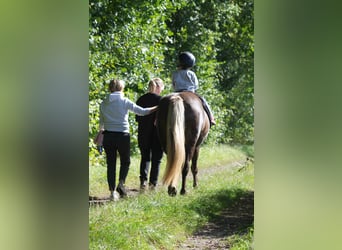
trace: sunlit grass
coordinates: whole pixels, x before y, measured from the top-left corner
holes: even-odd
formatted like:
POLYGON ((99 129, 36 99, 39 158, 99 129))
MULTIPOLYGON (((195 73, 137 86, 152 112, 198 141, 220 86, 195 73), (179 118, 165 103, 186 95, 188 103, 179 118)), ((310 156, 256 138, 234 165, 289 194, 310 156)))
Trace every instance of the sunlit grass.
MULTIPOLYGON (((89 243, 90 249, 173 249, 178 244, 218 213, 254 187, 254 166, 249 164, 242 168, 236 167, 219 167, 219 171, 210 171, 209 165, 224 166, 229 163, 246 157, 242 152, 226 146, 215 149, 211 148, 203 148, 201 157, 205 156, 199 163, 202 170, 209 171, 201 177, 199 187, 195 190, 188 184, 188 195, 172 197, 168 196, 165 188, 160 186, 155 192, 149 191, 142 194, 115 202, 111 202, 101 206, 91 206, 89 210, 89 243)), ((106 166, 90 167, 90 192, 96 195, 101 194, 107 194, 106 171, 106 166), (97 184, 92 182, 102 182, 97 184)), ((132 159, 132 166, 127 183, 130 188, 139 186, 138 177, 138 167, 139 159, 132 159)))

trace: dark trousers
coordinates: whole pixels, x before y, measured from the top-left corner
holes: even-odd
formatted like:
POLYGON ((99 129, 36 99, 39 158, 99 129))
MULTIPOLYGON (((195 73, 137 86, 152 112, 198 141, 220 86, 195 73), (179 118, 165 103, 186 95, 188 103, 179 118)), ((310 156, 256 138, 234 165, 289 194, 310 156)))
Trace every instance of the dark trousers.
POLYGON ((119 153, 120 159, 120 166, 119 181, 125 183, 126 177, 127 177, 130 164, 130 133, 114 132, 105 131, 104 133, 103 146, 105 150, 106 154, 107 170, 107 178, 109 189, 111 191, 115 190, 116 182, 116 165, 117 153, 119 153))
POLYGON ((157 185, 159 173, 160 166, 163 153, 159 140, 155 137, 151 140, 149 140, 145 143, 140 143, 139 148, 141 153, 140 172, 140 178, 141 184, 146 181, 147 181, 148 177, 149 168, 151 164, 151 166, 149 182, 150 184, 157 185))

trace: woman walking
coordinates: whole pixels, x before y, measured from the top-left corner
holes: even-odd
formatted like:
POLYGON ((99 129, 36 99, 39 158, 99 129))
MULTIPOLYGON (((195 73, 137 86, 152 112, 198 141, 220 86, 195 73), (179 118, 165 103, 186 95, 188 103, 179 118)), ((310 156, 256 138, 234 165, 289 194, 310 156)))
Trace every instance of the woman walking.
POLYGON ((110 92, 103 101, 100 106, 100 130, 103 130, 104 137, 103 142, 103 146, 106 154, 107 170, 107 178, 111 199, 118 199, 115 189, 123 197, 128 196, 124 185, 129 170, 130 162, 130 140, 128 116, 129 111, 133 112, 138 115, 142 116, 150 114, 156 110, 158 106, 147 108, 143 108, 137 105, 124 96, 123 92, 125 85, 124 81, 116 79, 110 81, 109 86, 109 90, 110 92), (116 188, 116 163, 117 153, 119 152, 120 160, 119 184, 116 188))

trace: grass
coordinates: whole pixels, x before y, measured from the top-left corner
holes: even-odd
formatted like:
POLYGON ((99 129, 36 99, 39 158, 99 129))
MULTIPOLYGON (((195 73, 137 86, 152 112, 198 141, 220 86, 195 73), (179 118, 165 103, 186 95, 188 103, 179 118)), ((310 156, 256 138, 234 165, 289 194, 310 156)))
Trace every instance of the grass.
MULTIPOLYGON (((168 197, 165 187, 159 187, 155 192, 148 192, 116 202, 112 202, 102 206, 89 208, 89 249, 173 249, 188 236, 214 217, 240 197, 254 188, 254 167, 251 163, 242 168, 229 167, 229 164, 246 158, 246 154, 240 149, 227 146, 220 146, 216 147, 202 147, 199 162, 199 175, 202 171, 206 173, 199 176, 199 186, 196 190, 192 190, 192 179, 190 173, 187 185, 188 194, 184 196, 168 197), (219 167, 219 171, 213 171, 215 166, 219 167)), ((106 168, 103 164, 104 158, 96 159, 97 165, 90 166, 90 183, 89 194, 97 196, 108 195, 106 179, 106 168)), ((132 157, 131 167, 126 184, 128 188, 139 188, 139 158, 132 157)), ((232 237, 228 239, 230 245, 243 246, 239 239, 251 246, 252 237, 247 238, 249 234, 253 235, 253 230, 241 235, 237 232, 236 238, 232 237)), ((165 169, 161 168, 161 176, 165 169)), ((249 249, 247 248, 234 248, 238 249, 249 249)))
POLYGON ((227 245, 231 246, 230 249, 231 250, 232 250, 253 249, 253 245, 254 227, 252 226, 246 229, 247 232, 242 232, 241 234, 237 234, 229 237, 227 239, 227 245))
MULTIPOLYGON (((205 146, 201 148, 200 154, 198 162, 198 168, 200 172, 211 167, 229 165, 227 164, 245 159, 247 155, 244 151, 252 152, 253 148, 252 146, 246 146, 243 150, 241 146, 233 147, 225 145, 220 145, 213 147, 205 146)), ((92 155, 90 160, 89 177, 89 195, 94 196, 108 196, 109 194, 106 176, 106 169, 105 154, 101 155, 92 155)), ((139 176, 139 163, 140 159, 139 156, 131 156, 131 164, 128 176, 126 181, 126 185, 131 188, 139 188, 140 183, 139 176)), ((161 163, 160 176, 160 180, 163 175, 165 166, 166 158, 165 153, 161 163)), ((119 158, 117 161, 117 177, 119 170, 119 158)), ((190 171, 188 176, 192 176, 191 175, 190 171)))

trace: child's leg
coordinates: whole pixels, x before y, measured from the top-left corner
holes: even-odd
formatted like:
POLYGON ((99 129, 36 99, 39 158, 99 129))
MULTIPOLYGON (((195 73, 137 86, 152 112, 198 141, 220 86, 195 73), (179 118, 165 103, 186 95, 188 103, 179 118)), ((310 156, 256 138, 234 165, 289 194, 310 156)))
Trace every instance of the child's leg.
POLYGON ((206 98, 202 98, 204 97, 198 95, 199 97, 202 101, 203 106, 208 115, 210 122, 211 126, 216 124, 215 119, 213 115, 213 113, 209 105, 205 99, 206 98))
POLYGON ((213 115, 213 113, 209 105, 205 99, 203 97, 203 103, 206 108, 204 108, 208 110, 208 112, 209 116, 211 125, 215 125, 216 124, 215 119, 213 115))

